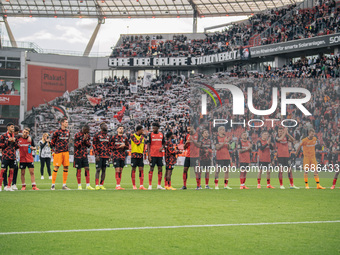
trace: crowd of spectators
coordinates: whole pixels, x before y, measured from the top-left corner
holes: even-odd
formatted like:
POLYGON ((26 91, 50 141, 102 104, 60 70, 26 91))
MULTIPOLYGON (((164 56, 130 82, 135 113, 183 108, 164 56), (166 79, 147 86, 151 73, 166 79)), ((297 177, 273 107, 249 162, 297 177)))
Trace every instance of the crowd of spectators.
POLYGON ((298 39, 309 38, 322 35, 326 35, 336 33, 340 31, 340 8, 336 4, 335 0, 319 0, 315 6, 311 8, 307 8, 294 11, 293 13, 279 20, 270 31, 269 30, 266 36, 256 43, 262 45, 289 41, 298 39))
POLYGON ((137 124, 143 124, 149 131, 153 122, 159 122, 166 129, 172 129, 176 136, 181 139, 189 120, 189 107, 187 103, 190 91, 187 82, 180 76, 166 75, 162 75, 158 77, 154 77, 149 87, 139 86, 136 94, 130 92, 130 83, 126 77, 107 77, 106 82, 99 84, 91 84, 83 88, 70 92, 69 97, 61 96, 48 103, 40 105, 27 115, 24 122, 30 125, 33 131, 32 134, 38 135, 33 139, 40 140, 39 135, 47 132, 51 132, 55 130, 59 127, 58 121, 63 115, 52 106, 60 106, 65 108, 69 118, 71 137, 80 130, 82 125, 86 123, 90 125, 90 133, 92 137, 99 129, 99 123, 103 122, 107 122, 111 132, 114 132, 117 125, 122 124, 125 128, 125 132, 132 133, 137 124), (92 105, 86 95, 97 98, 101 98, 100 102, 96 105, 92 105), (120 122, 114 117, 119 112, 123 110, 123 106, 126 109, 120 122))
POLYGON ((291 60, 287 65, 285 65, 281 68, 274 68, 269 65, 265 66, 264 71, 265 72, 251 71, 248 72, 242 65, 238 64, 233 66, 227 74, 234 77, 248 77, 252 76, 256 78, 261 77, 267 78, 276 76, 290 78, 340 78, 340 54, 335 55, 321 56, 309 58, 301 58, 296 61, 291 60))
POLYGON ((122 36, 121 44, 116 46, 113 50, 111 56, 118 57, 190 57, 214 54, 222 52, 228 52, 234 50, 238 50, 245 47, 262 45, 275 43, 335 33, 339 32, 340 26, 340 9, 334 0, 319 0, 315 6, 311 8, 298 9, 296 5, 285 6, 281 8, 268 10, 262 13, 254 14, 246 21, 232 24, 222 31, 213 33, 206 33, 204 39, 191 39, 184 35, 174 35, 173 40, 166 40, 160 35, 155 36, 143 35, 122 36))
MULTIPOLYGON (((273 138, 277 135, 277 131, 280 121, 277 121, 273 128, 270 121, 266 123, 265 119, 292 119, 297 121, 298 125, 289 129, 289 133, 295 138, 295 142, 289 144, 291 151, 295 151, 299 143, 302 138, 306 137, 309 129, 314 128, 319 139, 320 143, 317 147, 319 162, 336 162, 337 154, 332 153, 340 142, 340 79, 326 75, 307 75, 301 75, 301 69, 307 67, 306 73, 310 72, 312 64, 309 67, 308 64, 302 65, 296 64, 293 70, 278 69, 259 73, 251 73, 244 71, 221 73, 210 76, 198 75, 194 78, 190 79, 190 85, 200 87, 202 83, 215 84, 233 84, 242 89, 245 95, 245 100, 247 100, 247 87, 253 87, 253 104, 255 109, 264 110, 270 109, 272 105, 272 87, 277 87, 279 92, 281 87, 294 87, 305 88, 311 92, 312 97, 310 101, 304 105, 312 115, 307 116, 294 106, 288 106, 286 116, 281 116, 281 109, 279 104, 276 111, 269 116, 259 116, 252 114, 246 106, 244 115, 233 115, 232 110, 232 96, 230 91, 218 91, 222 101, 222 107, 216 107, 212 101, 208 102, 208 114, 202 118, 199 112, 195 112, 191 117, 191 122, 197 127, 201 126, 200 130, 207 129, 211 130, 213 136, 217 136, 217 130, 211 127, 211 119, 218 119, 229 120, 229 122, 224 125, 229 134, 236 142, 244 130, 246 130, 251 141, 255 143, 260 136, 261 132, 267 130, 273 138), (252 126, 246 125, 230 125, 230 120, 236 123, 241 123, 245 120, 256 119, 264 120, 265 126, 258 128, 253 125, 260 125, 260 122, 252 123, 252 126)), ((190 105, 190 109, 199 109, 200 99, 200 90, 197 91, 196 101, 192 99, 190 105)), ((294 98, 303 97, 305 96, 297 94, 294 98)), ((287 122, 286 125, 291 125, 295 122, 287 122)), ((277 101, 280 102, 280 96, 277 101)))
POLYGON ((19 94, 19 92, 15 90, 14 83, 13 81, 0 80, 0 94, 7 94, 12 95, 19 94))
MULTIPOLYGON (((326 153, 324 157, 333 156, 331 152, 340 141, 340 100, 339 55, 299 60, 279 69, 273 68, 264 72, 249 72, 236 65, 232 71, 217 73, 211 76, 197 74, 192 77, 183 79, 183 76, 167 75, 162 75, 153 79, 150 87, 139 86, 137 93, 130 93, 130 83, 127 77, 108 77, 103 84, 91 84, 83 88, 71 92, 68 98, 64 96, 57 98, 48 104, 44 104, 34 109, 33 115, 36 120, 32 125, 33 133, 39 134, 57 129, 59 115, 50 105, 64 106, 69 116, 72 137, 84 123, 89 123, 91 135, 99 131, 98 124, 103 121, 109 124, 110 132, 114 132, 116 125, 120 123, 114 116, 125 107, 121 122, 124 126, 126 133, 132 133, 137 124, 143 125, 147 130, 151 130, 152 122, 160 122, 162 131, 172 130, 176 136, 176 141, 181 144, 186 134, 186 128, 191 122, 196 128, 200 126, 202 120, 217 119, 232 119, 236 122, 240 122, 244 119, 263 119, 263 116, 256 116, 245 107, 245 116, 233 115, 231 106, 232 97, 229 91, 218 91, 223 103, 223 107, 215 107, 211 100, 208 105, 208 115, 202 116, 199 112, 201 106, 195 105, 200 103, 200 92, 193 89, 205 82, 210 85, 219 84, 235 84, 245 92, 248 86, 253 86, 253 104, 256 109, 270 109, 272 101, 272 87, 278 87, 279 92, 281 87, 299 87, 308 89, 312 95, 312 99, 304 105, 312 115, 306 116, 294 106, 288 106, 286 119, 295 119, 299 124, 293 128, 289 128, 289 132, 297 141, 289 145, 293 151, 301 139, 306 136, 309 128, 314 128, 320 141, 319 152, 326 153), (91 105, 86 95, 102 99, 97 105, 91 105)), ((224 125, 235 143, 243 130, 248 132, 251 141, 255 142, 263 130, 268 130, 272 137, 276 135, 279 121, 273 128, 268 126, 269 122, 261 128, 236 125, 232 127, 228 124, 224 125)), ((265 118, 282 119, 279 105, 277 110, 265 118)), ((211 136, 216 136, 216 130, 210 126, 203 126, 211 131, 211 136)))

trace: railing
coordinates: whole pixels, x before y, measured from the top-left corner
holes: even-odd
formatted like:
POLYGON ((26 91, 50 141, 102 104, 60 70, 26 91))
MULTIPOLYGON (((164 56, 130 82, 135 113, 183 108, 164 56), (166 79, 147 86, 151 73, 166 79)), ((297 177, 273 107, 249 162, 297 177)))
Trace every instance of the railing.
MULTIPOLYGON (((83 56, 84 52, 80 51, 71 51, 63 50, 47 49, 43 49, 35 43, 33 42, 25 42, 17 41, 17 44, 18 48, 29 49, 33 50, 33 52, 44 54, 53 54, 62 55, 79 56, 83 56)), ((110 55, 110 52, 94 52, 89 54, 90 57, 106 57, 110 55)), ((2 40, 1 44, 3 48, 4 47, 12 47, 11 42, 8 40, 2 40)))

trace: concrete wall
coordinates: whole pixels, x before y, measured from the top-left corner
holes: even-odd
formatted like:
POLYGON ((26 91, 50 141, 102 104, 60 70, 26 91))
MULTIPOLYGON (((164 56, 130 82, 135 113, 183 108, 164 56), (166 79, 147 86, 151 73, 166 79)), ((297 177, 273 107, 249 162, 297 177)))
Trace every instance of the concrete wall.
MULTIPOLYGON (((77 69, 79 70, 79 89, 85 86, 88 84, 93 82, 94 69, 96 69, 96 63, 100 62, 98 58, 90 59, 92 58, 75 56, 70 56, 51 54, 28 53, 26 61, 27 65, 31 64, 34 65, 38 65, 42 66, 62 68, 77 69)), ((105 58, 106 62, 107 62, 107 58, 105 58)), ((106 67, 107 69, 107 63, 106 67)))

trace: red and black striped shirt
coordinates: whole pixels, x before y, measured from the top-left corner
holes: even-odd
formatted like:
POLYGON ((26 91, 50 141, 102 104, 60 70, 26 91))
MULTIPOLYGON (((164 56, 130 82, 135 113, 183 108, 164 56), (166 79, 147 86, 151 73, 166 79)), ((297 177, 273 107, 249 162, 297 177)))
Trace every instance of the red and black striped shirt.
POLYGON ((125 160, 126 156, 126 151, 129 147, 129 145, 128 138, 124 135, 118 135, 118 134, 116 135, 111 137, 110 145, 113 153, 113 159, 120 159, 125 160), (124 147, 120 148, 121 145, 125 145, 124 147))
POLYGON ((108 134, 103 132, 99 132, 95 134, 93 140, 93 148, 95 156, 98 156, 102 158, 110 158, 110 138, 108 134))
POLYGON ((171 166, 176 164, 177 161, 176 158, 177 151, 174 144, 173 144, 171 140, 167 140, 165 143, 164 148, 165 146, 165 161, 167 166, 171 166))
POLYGON ((69 144, 70 134, 69 130, 66 129, 64 130, 60 128, 53 133, 51 141, 51 147, 54 148, 54 152, 57 154, 63 152, 65 152, 69 151, 69 144))
POLYGON ((16 158, 16 150, 19 149, 17 136, 15 142, 11 142, 7 140, 12 137, 12 134, 11 134, 7 132, 5 134, 1 135, 0 140, 0 147, 2 150, 2 160, 15 160, 16 158))
POLYGON ((91 147, 90 137, 89 133, 87 139, 84 139, 84 133, 80 131, 81 132, 76 133, 74 139, 74 158, 83 159, 83 158, 87 158, 88 154, 88 150, 87 149, 91 147))

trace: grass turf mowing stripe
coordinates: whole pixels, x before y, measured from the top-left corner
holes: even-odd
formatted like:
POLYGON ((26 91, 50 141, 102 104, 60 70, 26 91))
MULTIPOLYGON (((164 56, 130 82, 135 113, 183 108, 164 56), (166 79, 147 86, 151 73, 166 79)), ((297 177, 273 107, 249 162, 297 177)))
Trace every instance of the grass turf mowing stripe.
POLYGON ((336 223, 340 223, 340 220, 335 220, 333 221, 314 221, 292 222, 273 222, 251 223, 247 223, 225 224, 219 224, 197 225, 193 225, 171 226, 165 226, 143 227, 138 227, 116 228, 94 229, 84 229, 64 230, 60 230, 38 231, 14 232, 0 232, 0 235, 13 235, 34 234, 38 234, 59 233, 82 232, 89 232, 112 231, 135 230, 139 230, 162 229, 168 229, 189 228, 193 228, 216 227, 221 227, 244 226, 252 226, 275 225, 286 225, 309 224, 313 224, 336 223))

